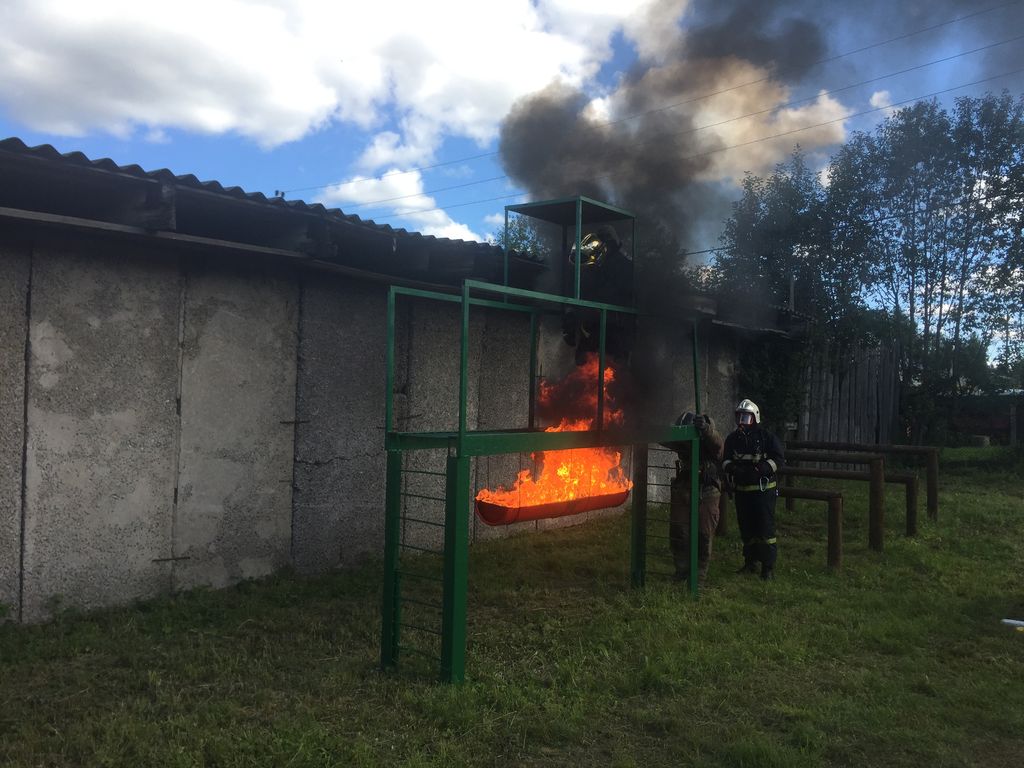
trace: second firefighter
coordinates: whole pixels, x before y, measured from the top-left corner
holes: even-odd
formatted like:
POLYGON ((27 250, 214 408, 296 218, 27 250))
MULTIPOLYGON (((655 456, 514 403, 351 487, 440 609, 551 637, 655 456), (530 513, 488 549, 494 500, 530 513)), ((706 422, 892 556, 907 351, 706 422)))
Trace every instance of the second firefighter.
MULTIPOLYGON (((699 434, 699 489, 697 563, 698 583, 703 584, 707 575, 715 530, 718 524, 721 486, 718 468, 722 455, 723 441, 710 417, 686 412, 675 421, 677 426, 694 426, 699 434)), ((691 442, 669 445, 677 452, 676 473, 671 483, 669 536, 676 580, 688 580, 690 572, 690 520, 691 442)))

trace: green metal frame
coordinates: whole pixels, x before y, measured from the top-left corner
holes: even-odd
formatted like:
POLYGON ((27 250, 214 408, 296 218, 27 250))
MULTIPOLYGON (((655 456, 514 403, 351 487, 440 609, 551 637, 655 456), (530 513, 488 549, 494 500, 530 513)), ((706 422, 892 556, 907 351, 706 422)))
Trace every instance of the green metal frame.
MULTIPOLYGON (((441 681, 452 683, 464 681, 465 661, 471 461, 472 457, 579 448, 633 446, 634 479, 632 510, 630 571, 633 587, 643 587, 646 581, 646 529, 648 494, 648 446, 653 443, 690 442, 695 455, 699 446, 695 428, 670 426, 639 429, 604 429, 604 387, 599 385, 597 429, 583 432, 545 432, 535 430, 535 386, 538 316, 569 306, 600 312, 599 365, 598 383, 604 381, 607 313, 637 314, 635 308, 580 300, 577 268, 576 297, 567 297, 466 279, 459 295, 393 286, 388 293, 387 322, 385 423, 386 474, 384 580, 382 604, 381 666, 388 669, 397 663, 401 654, 402 604, 401 548, 417 548, 402 542, 403 500, 402 485, 404 455, 408 452, 440 449, 447 452, 445 471, 442 596, 440 601, 441 645, 439 664, 441 681), (394 394, 397 301, 402 296, 460 304, 461 322, 458 429, 444 432, 405 432, 394 429, 394 394), (531 315, 529 427, 518 430, 486 431, 468 429, 468 361, 470 308, 482 307, 531 315), (482 297, 497 296, 499 301, 482 297)), ((697 521, 699 493, 691 493, 690 526, 691 553, 690 594, 697 597, 697 521)), ((578 242, 584 203, 602 206, 602 210, 626 213, 583 197, 555 203, 575 202, 578 242)), ((699 388, 694 325, 694 365, 695 387, 699 388)), ((697 488, 697 462, 692 462, 691 488, 697 488)), ((529 208, 531 204, 506 208, 506 223, 509 210, 529 208)), ((508 275, 506 248, 505 281, 508 275)))

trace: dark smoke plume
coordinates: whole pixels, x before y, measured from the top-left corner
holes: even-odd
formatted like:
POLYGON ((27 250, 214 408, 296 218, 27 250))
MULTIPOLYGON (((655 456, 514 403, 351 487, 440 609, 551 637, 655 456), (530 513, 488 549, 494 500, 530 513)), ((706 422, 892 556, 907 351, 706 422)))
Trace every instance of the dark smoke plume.
MULTIPOLYGON (((699 111, 709 103, 698 98, 766 74, 765 83, 728 92, 728 117, 770 108, 782 101, 780 87, 803 84, 804 90, 837 87, 884 57, 892 57, 895 70, 921 60, 921 54, 995 42, 1024 27, 1024 3, 1004 4, 998 11, 906 39, 867 54, 818 64, 841 49, 845 52, 985 9, 970 0, 938 0, 916 4, 871 0, 856 4, 823 3, 809 0, 691 0, 683 18, 677 18, 679 3, 660 2, 662 30, 686 26, 675 48, 658 61, 641 61, 607 98, 612 122, 601 122, 587 113, 589 94, 555 84, 516 103, 500 128, 500 154, 505 171, 536 200, 586 195, 624 207, 637 215, 640 234, 637 246, 637 305, 647 313, 669 317, 688 287, 681 276, 685 247, 711 246, 737 192, 702 178, 725 143, 714 130, 696 130, 699 111), (915 62, 898 57, 917 54, 915 62)), ((1024 46, 1007 44, 973 60, 971 73, 974 77, 1000 74, 1023 64, 1024 46)), ((762 172, 766 163, 783 162, 803 134, 776 146, 756 145, 736 156, 751 170, 762 172)), ((663 378, 667 339, 654 339, 639 370, 648 372, 649 383, 638 382, 639 389, 652 391, 663 378)), ((1006 81, 981 88, 981 92, 1013 85, 1006 81)))
MULTIPOLYGON (((678 4, 661 3, 663 28, 672 29, 685 23, 686 32, 663 61, 642 61, 625 76, 608 100, 612 107, 612 122, 601 122, 584 112, 591 96, 565 86, 553 85, 516 103, 500 128, 500 156, 507 174, 536 200, 586 194, 618 205, 638 215, 642 233, 639 253, 646 260, 651 252, 678 265, 681 246, 696 244, 692 234, 697 225, 716 226, 729 214, 729 194, 700 178, 724 144, 713 130, 695 130, 695 111, 709 103, 697 98, 750 79, 752 72, 764 72, 768 82, 730 92, 730 109, 740 114, 766 109, 766 90, 794 85, 833 87, 880 58, 908 52, 934 51, 1000 40, 1024 25, 1024 3, 985 4, 998 9, 922 35, 916 35, 865 55, 818 64, 837 52, 827 36, 842 30, 845 51, 986 9, 969 0, 936 0, 922 5, 871 0, 858 4, 833 4, 807 0, 692 0, 683 18, 676 18, 678 4)), ((996 48, 971 60, 971 74, 999 74, 1024 64, 1024 46, 1013 44, 996 48)), ((784 143, 776 162, 782 162, 804 134, 784 143)), ((997 90, 1011 84, 1004 82, 981 88, 997 90)))

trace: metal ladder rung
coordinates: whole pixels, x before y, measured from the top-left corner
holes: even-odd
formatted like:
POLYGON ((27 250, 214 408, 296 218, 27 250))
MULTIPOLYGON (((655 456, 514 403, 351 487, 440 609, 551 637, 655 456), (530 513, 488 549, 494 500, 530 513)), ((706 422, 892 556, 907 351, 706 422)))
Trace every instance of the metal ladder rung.
POLYGON ((430 521, 412 517, 403 516, 402 520, 406 522, 416 523, 438 527, 444 527, 445 524, 442 522, 430 521))
POLYGON ((446 473, 442 472, 426 470, 420 470, 404 469, 401 471, 405 474, 418 474, 435 476, 446 477, 446 473))
POLYGON ((407 492, 404 492, 399 495, 407 498, 413 498, 425 500, 429 500, 441 502, 445 502, 446 498, 429 496, 407 492))
POLYGON ((435 550, 427 548, 417 546, 412 544, 400 543, 399 547, 425 553, 437 555, 444 555, 443 551, 435 550))
POLYGON ((402 628, 414 630, 439 636, 443 633, 439 630, 434 630, 414 624, 401 622, 399 624, 402 628))
POLYGON ((409 571, 404 571, 399 569, 395 571, 398 575, 425 580, 434 581, 439 583, 443 583, 443 578, 409 571))
POLYGON ((442 610, 443 606, 439 603, 435 603, 428 601, 424 601, 409 597, 400 597, 401 602, 416 605, 418 605, 437 610, 442 610))

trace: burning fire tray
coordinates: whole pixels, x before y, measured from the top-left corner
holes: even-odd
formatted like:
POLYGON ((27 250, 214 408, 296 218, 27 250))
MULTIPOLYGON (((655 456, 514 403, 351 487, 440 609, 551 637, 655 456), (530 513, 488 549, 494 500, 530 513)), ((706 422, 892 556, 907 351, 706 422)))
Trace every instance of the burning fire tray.
POLYGON ((552 502, 533 506, 513 507, 477 500, 475 506, 478 515, 487 525, 496 526, 541 519, 553 518, 619 506, 628 498, 629 490, 614 493, 584 497, 571 500, 552 502))

